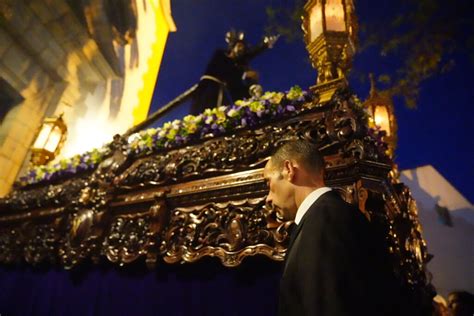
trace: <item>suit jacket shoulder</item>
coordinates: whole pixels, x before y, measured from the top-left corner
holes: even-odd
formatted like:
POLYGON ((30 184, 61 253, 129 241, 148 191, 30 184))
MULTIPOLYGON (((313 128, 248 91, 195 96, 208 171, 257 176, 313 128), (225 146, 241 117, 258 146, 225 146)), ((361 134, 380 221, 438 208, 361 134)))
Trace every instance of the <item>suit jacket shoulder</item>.
POLYGON ((362 226, 361 228, 366 229, 368 228, 369 222, 357 207, 345 201, 334 191, 329 191, 321 196, 310 208, 300 222, 308 222, 303 225, 319 225, 323 223, 326 225, 349 226, 353 229, 362 226))
POLYGON ((370 224, 363 214, 354 206, 342 200, 336 192, 331 191, 322 195, 310 208, 302 218, 289 253, 281 285, 280 298, 280 315, 390 315, 387 303, 381 293, 385 293, 386 282, 390 276, 380 269, 380 251, 375 244, 370 224))

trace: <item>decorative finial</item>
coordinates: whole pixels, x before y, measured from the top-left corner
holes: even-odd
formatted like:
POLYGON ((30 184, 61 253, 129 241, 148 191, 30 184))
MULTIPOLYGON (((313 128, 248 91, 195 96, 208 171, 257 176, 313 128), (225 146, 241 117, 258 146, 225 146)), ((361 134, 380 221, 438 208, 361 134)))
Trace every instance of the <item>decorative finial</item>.
POLYGON ((370 86, 370 90, 369 94, 371 98, 372 97, 378 94, 378 90, 377 92, 374 76, 374 74, 373 73, 369 73, 369 77, 371 88, 370 86))

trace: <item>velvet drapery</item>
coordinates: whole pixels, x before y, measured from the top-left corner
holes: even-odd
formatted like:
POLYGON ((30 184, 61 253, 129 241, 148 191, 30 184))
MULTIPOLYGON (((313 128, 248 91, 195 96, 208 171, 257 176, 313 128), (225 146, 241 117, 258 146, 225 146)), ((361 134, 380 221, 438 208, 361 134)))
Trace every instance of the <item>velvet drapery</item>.
POLYGON ((0 266, 0 316, 22 315, 207 315, 275 315, 277 307, 277 295, 281 268, 281 264, 264 257, 251 257, 245 259, 240 266, 233 268, 225 268, 216 258, 207 258, 192 264, 176 264, 172 265, 161 262, 154 271, 148 271, 143 261, 121 267, 107 263, 99 265, 84 264, 68 272, 58 267, 0 266))

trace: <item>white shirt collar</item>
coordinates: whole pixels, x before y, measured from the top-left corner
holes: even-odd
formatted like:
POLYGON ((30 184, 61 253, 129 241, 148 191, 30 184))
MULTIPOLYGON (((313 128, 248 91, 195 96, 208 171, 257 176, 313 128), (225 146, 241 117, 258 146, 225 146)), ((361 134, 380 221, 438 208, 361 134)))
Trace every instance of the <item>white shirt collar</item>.
POLYGON ((329 191, 331 191, 331 188, 327 187, 322 187, 313 191, 309 194, 308 194, 299 207, 297 211, 295 219, 295 223, 298 225, 305 214, 313 204, 320 196, 329 191))

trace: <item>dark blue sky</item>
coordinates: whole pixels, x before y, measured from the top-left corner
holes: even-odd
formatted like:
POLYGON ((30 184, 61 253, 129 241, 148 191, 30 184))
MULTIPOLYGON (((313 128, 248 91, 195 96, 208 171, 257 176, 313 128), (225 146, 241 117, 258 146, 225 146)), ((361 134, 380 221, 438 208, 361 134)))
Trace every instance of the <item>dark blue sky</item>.
MULTIPOLYGON (((396 100, 396 112, 399 128, 398 135, 399 139, 396 160, 401 170, 431 164, 469 200, 474 202, 474 134, 474 90, 473 67, 466 56, 457 56, 457 64, 451 72, 428 80, 423 84, 417 110, 411 110, 404 107, 402 103, 396 100)), ((268 4, 288 3, 288 1, 238 0, 202 0, 198 1, 172 0, 172 12, 178 31, 174 33, 170 33, 150 111, 154 111, 174 98, 198 81, 215 49, 225 47, 224 35, 231 27, 245 31, 247 40, 252 44, 256 44, 262 37, 267 20, 264 9, 268 4)), ((314 84, 316 79, 316 71, 308 64, 307 53, 303 43, 297 41, 290 43, 280 40, 275 47, 255 59, 251 66, 260 73, 260 81, 265 90, 283 91, 296 84, 305 89, 314 84)), ((354 63, 359 70, 367 73, 372 72, 379 74, 395 65, 395 59, 382 57, 374 50, 368 50, 355 57, 354 63)), ((360 21, 371 21, 375 16, 379 18, 392 9, 388 6, 374 1, 365 0, 356 2, 356 10, 360 21)), ((350 85, 363 101, 367 97, 369 89, 368 83, 363 85, 353 80, 350 85)), ((188 110, 188 105, 182 105, 164 118, 161 122, 184 116, 188 110)))

